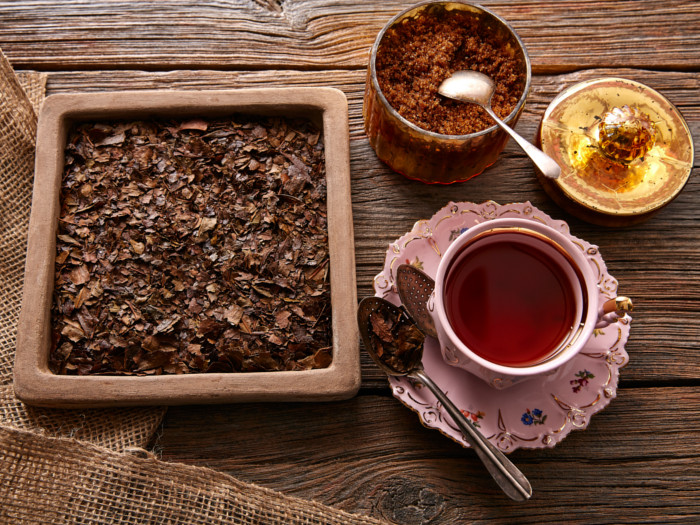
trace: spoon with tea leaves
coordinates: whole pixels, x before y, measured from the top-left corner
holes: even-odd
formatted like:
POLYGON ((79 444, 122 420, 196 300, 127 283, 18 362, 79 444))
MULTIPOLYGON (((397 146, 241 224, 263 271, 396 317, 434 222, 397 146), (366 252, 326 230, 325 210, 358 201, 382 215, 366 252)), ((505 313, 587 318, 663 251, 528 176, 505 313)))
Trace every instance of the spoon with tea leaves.
POLYGON ((405 376, 418 381, 429 388, 462 432, 465 439, 475 451, 495 481, 510 498, 516 501, 526 501, 532 496, 532 488, 525 476, 494 445, 490 443, 462 413, 424 371, 422 365, 423 345, 425 336, 403 310, 386 300, 376 297, 367 297, 361 301, 357 312, 359 328, 365 348, 376 364, 387 374, 393 376, 405 376))
POLYGON ((550 157, 525 139, 511 128, 496 115, 491 106, 491 100, 495 90, 495 83, 491 78, 477 71, 464 70, 456 72, 442 82, 437 91, 443 96, 464 102, 473 103, 482 107, 500 127, 506 131, 518 144, 531 159, 545 177, 555 179, 559 177, 561 170, 560 166, 550 157))

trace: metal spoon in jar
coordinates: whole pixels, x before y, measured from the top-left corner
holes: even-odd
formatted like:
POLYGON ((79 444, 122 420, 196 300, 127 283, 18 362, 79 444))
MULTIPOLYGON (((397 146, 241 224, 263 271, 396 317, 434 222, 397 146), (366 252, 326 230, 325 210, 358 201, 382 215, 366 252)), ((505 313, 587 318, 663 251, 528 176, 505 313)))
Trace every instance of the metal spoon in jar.
POLYGON ((532 488, 527 479, 505 455, 489 442, 461 412, 423 370, 422 361, 424 336, 402 309, 383 299, 376 297, 368 297, 361 301, 358 311, 358 324, 365 348, 376 364, 387 374, 393 376, 405 376, 417 380, 430 389, 462 432, 465 439, 475 451, 495 481, 510 498, 516 501, 526 501, 532 496, 532 488))
POLYGON ((474 103, 482 107, 500 127, 506 131, 518 144, 531 159, 545 177, 555 179, 559 177, 561 170, 560 166, 550 157, 526 140, 501 120, 495 113, 491 107, 491 100, 495 90, 494 81, 488 76, 476 71, 458 71, 442 82, 437 91, 443 96, 464 102, 474 103))

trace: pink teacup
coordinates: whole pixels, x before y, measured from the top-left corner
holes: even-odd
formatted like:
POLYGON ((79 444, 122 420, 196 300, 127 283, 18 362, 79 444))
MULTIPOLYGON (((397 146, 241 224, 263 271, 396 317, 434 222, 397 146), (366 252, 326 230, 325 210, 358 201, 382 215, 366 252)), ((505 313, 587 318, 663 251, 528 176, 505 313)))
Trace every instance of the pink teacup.
POLYGON ((438 267, 434 292, 427 305, 435 323, 443 357, 447 363, 467 370, 496 388, 501 389, 533 376, 553 371, 574 357, 584 346, 596 328, 601 328, 616 320, 619 312, 631 310, 631 300, 621 297, 608 299, 600 293, 589 261, 581 249, 567 236, 547 225, 526 219, 500 218, 476 225, 463 232, 447 249, 438 267))

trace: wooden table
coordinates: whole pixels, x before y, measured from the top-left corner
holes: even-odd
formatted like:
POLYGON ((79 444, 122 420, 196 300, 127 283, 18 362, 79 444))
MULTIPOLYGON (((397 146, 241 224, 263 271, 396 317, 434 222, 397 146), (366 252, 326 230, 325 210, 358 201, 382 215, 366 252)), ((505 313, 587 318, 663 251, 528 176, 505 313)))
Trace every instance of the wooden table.
MULTIPOLYGON (((582 431, 575 431, 553 449, 515 451, 511 456, 533 483, 534 497, 525 504, 510 503, 486 475, 473 452, 422 426, 417 417, 391 396, 386 379, 362 352, 362 391, 353 399, 334 403, 171 407, 153 445, 163 459, 210 467, 285 493, 404 524, 494 520, 506 522, 696 522, 700 520, 700 226, 697 140, 695 168, 687 188, 673 203, 646 223, 618 230, 594 226, 567 215, 548 199, 536 180, 530 161, 511 143, 495 166, 469 183, 436 188, 408 181, 387 169, 376 158, 363 131, 361 109, 368 50, 385 21, 412 3, 393 0, 379 3, 350 0, 273 0, 134 2, 57 2, 52 1, 0 2, 0 47, 16 69, 48 72, 47 93, 165 88, 206 89, 256 86, 323 85, 343 89, 349 100, 352 189, 359 298, 372 294, 372 277, 381 269, 387 244, 450 201, 530 202, 555 218, 567 220, 573 233, 599 246, 610 271, 637 306, 627 349, 631 363, 623 369, 616 399, 582 431)), ((620 76, 643 82, 667 96, 685 116, 695 137, 700 137, 700 4, 690 0, 554 2, 484 0, 484 4, 511 22, 529 49, 534 75, 531 94, 517 129, 531 139, 548 102, 565 87, 589 78, 620 76)))

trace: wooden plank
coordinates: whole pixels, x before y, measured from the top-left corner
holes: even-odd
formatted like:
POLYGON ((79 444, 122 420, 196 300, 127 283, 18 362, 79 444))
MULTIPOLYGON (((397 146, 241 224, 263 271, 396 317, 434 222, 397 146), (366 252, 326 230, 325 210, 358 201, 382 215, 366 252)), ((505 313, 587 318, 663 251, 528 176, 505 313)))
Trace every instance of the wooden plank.
MULTIPOLYGON (((369 50, 381 28, 392 16, 417 2, 394 0, 373 4, 346 0, 240 0, 236 1, 212 0, 193 2, 185 0, 130 2, 100 0, 84 3, 29 1, 0 3, 0 47, 16 67, 47 70, 74 69, 136 69, 163 70, 181 68, 249 69, 270 68, 316 69, 325 68, 365 68, 369 50)), ((599 0, 586 2, 521 0, 515 1, 484 0, 483 4, 510 22, 522 38, 530 54, 535 72, 559 72, 595 67, 642 67, 667 70, 695 70, 700 62, 700 5, 690 0, 617 1, 599 0)))
POLYGON ((676 519, 688 522, 700 519, 700 392, 691 388, 624 389, 606 410, 594 416, 587 431, 574 431, 554 449, 518 450, 510 456, 532 482, 534 498, 523 505, 508 501, 490 479, 474 455, 432 429, 423 428, 414 414, 392 398, 366 395, 344 402, 330 404, 254 405, 170 408, 163 429, 155 445, 163 459, 211 467, 242 479, 304 498, 311 498, 340 508, 390 519, 401 524, 473 522, 483 520, 527 521, 532 523, 665 522, 676 519))
MULTIPOLYGON (((352 190, 358 289, 359 298, 372 294, 372 279, 381 269, 388 244, 410 229, 416 220, 429 217, 450 200, 480 202, 491 199, 503 203, 528 200, 554 218, 567 220, 574 234, 598 245, 612 275, 620 281, 620 292, 633 298, 637 305, 629 343, 630 364, 622 371, 621 381, 688 381, 700 378, 700 319, 696 314, 699 309, 700 270, 691 262, 700 260, 700 219, 695 211, 700 182, 697 178, 700 150, 697 146, 694 174, 686 188, 672 204, 645 223, 624 229, 610 229, 587 224, 564 213, 546 196, 536 180, 530 162, 514 144, 509 144, 496 165, 469 182, 450 186, 430 186, 406 180, 379 163, 363 132, 362 107, 364 71, 332 70, 323 73, 287 71, 225 72, 215 71, 179 71, 154 73, 119 71, 70 72, 50 73, 47 93, 133 89, 210 89, 226 87, 324 85, 337 87, 345 92, 349 101, 352 190)), ((517 128, 525 137, 532 138, 546 106, 563 88, 586 79, 608 76, 620 76, 642 82, 661 92, 679 107, 688 121, 695 136, 700 136, 700 107, 697 97, 700 81, 696 74, 625 69, 583 71, 562 75, 539 76, 534 79, 532 92, 517 128)), ((386 379, 362 352, 363 388, 386 389, 386 379)))

